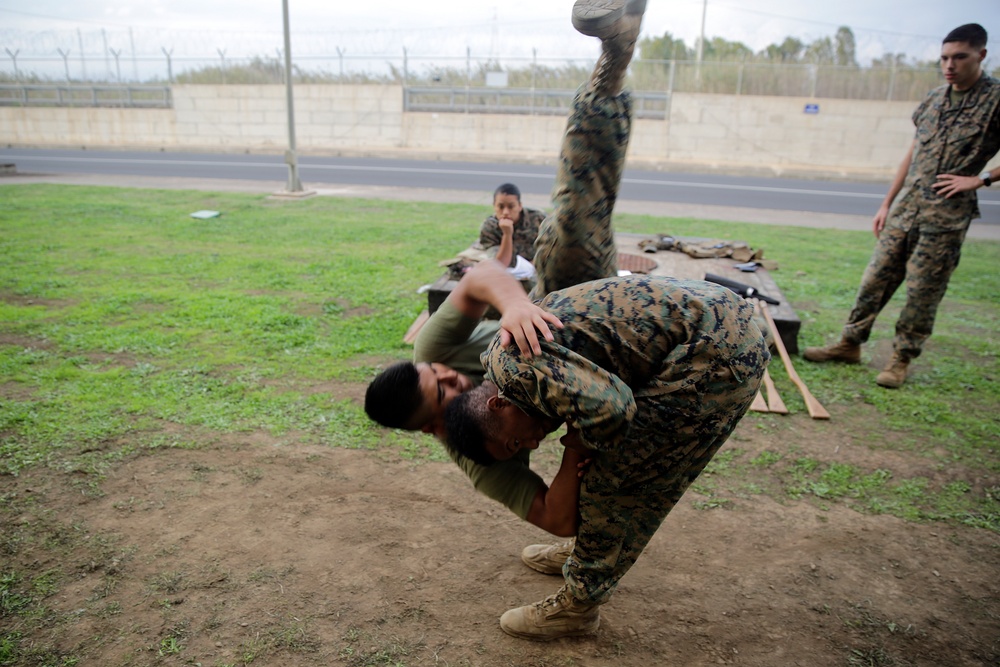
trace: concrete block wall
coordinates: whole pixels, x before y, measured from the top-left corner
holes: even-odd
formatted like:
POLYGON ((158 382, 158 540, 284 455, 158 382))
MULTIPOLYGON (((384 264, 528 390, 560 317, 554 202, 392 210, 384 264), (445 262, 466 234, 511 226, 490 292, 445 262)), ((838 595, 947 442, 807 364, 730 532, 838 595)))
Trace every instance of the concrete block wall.
POLYGON ((689 94, 675 94, 670 110, 669 148, 664 159, 676 163, 702 163, 716 167, 768 169, 778 172, 833 172, 845 175, 869 172, 894 172, 913 138, 913 126, 910 119, 915 103, 778 97, 689 94), (806 104, 818 106, 818 113, 805 113, 806 104))
MULTIPOLYGON (((700 170, 890 179, 912 140, 911 114, 917 103, 679 93, 673 95, 666 120, 634 120, 629 157, 633 164, 655 168, 700 170), (806 104, 818 105, 818 113, 805 113, 806 104)), ((415 154, 499 161, 555 161, 566 119, 561 116, 403 112, 403 88, 391 85, 301 85, 294 87, 297 148, 302 152, 383 155, 415 154)), ((281 85, 239 86, 179 85, 172 87, 173 109, 0 107, 0 143, 41 147, 74 146, 173 150, 282 151, 287 147, 286 91, 281 85)))

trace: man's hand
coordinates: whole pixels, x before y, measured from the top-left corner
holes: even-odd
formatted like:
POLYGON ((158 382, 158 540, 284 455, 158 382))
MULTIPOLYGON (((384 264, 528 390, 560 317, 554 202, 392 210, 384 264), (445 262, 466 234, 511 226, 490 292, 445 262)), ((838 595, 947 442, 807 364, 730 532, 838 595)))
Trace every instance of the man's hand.
POLYGON ((527 358, 540 354, 541 350, 538 333, 547 341, 553 341, 553 336, 549 325, 562 329, 563 325, 557 317, 532 303, 526 299, 505 306, 500 321, 500 336, 501 346, 505 348, 509 346, 511 342, 515 342, 522 355, 527 358))
POLYGON ((512 219, 508 218, 502 218, 498 220, 499 229, 503 235, 512 235, 515 223, 512 219))
POLYGON ((936 181, 931 187, 946 198, 950 198, 955 195, 964 192, 976 190, 983 185, 983 181, 977 176, 962 176, 947 174, 939 174, 936 181))
POLYGON ((879 209, 873 219, 873 232, 876 238, 880 237, 881 232, 885 225, 888 216, 889 206, 884 203, 879 209))
POLYGON ((576 470, 577 478, 582 478, 592 460, 590 456, 592 452, 583 442, 579 430, 574 427, 571 423, 566 422, 567 433, 560 438, 560 442, 566 449, 576 453, 577 457, 576 470))

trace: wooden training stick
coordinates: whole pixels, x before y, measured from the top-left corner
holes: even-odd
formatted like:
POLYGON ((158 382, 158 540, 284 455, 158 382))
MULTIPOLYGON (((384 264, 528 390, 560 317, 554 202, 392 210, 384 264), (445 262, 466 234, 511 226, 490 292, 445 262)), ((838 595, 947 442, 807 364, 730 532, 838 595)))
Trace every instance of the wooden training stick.
POLYGON ((766 303, 759 299, 756 304, 761 309, 774 337, 776 346, 786 369, 787 373, 802 395, 809 413, 813 419, 829 419, 830 415, 815 397, 811 393, 806 385, 797 374, 766 303))
POLYGON ((765 368, 763 380, 766 389, 767 399, 767 405, 769 412, 780 414, 788 414, 788 411, 780 396, 768 371, 765 368))
POLYGON ((769 408, 767 403, 764 398, 764 397, 760 391, 758 391, 749 409, 756 412, 769 412, 769 408))

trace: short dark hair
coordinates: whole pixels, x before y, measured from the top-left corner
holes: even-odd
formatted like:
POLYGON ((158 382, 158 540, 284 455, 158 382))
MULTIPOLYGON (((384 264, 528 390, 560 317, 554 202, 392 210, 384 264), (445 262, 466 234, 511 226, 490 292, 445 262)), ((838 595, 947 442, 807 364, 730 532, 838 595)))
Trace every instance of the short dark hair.
POLYGON ((365 411, 372 420, 384 426, 392 428, 412 428, 411 419, 423 402, 423 396, 420 391, 418 370, 412 362, 404 361, 392 364, 383 370, 367 387, 365 399, 365 411))
POLYGON ((518 187, 511 183, 504 183, 497 187, 493 194, 493 200, 495 201, 497 196, 501 194, 510 195, 514 195, 520 203, 521 199, 521 193, 518 187))
POLYGON ((970 23, 958 27, 953 30, 943 39, 942 44, 957 42, 966 43, 974 49, 981 49, 986 47, 988 37, 987 32, 981 25, 974 23, 970 23))
POLYGON ((446 446, 452 452, 466 457, 478 464, 488 466, 497 462, 486 450, 486 429, 490 426, 484 403, 492 390, 484 384, 453 399, 446 408, 444 417, 446 433, 446 446))

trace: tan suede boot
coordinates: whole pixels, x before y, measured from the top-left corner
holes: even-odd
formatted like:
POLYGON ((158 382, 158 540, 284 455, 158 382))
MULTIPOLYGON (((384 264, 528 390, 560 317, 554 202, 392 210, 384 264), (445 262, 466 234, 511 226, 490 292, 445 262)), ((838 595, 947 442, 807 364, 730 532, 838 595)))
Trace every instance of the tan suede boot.
POLYGON ((547 545, 543 544, 529 545, 523 549, 521 559, 529 567, 544 574, 561 574, 563 566, 573 551, 575 538, 563 543, 547 545))
POLYGON ((537 603, 509 610, 502 615, 500 622, 502 630, 511 636, 538 641, 550 641, 562 637, 579 636, 596 632, 600 624, 599 605, 581 602, 572 597, 564 585, 557 593, 537 603))
POLYGON ((876 383, 882 387, 891 388, 897 388, 903 385, 907 377, 909 361, 902 358, 894 354, 888 365, 879 373, 876 379, 876 383))
POLYGON ((577 0, 573 8, 572 21, 575 28, 583 34, 598 37, 602 40, 602 53, 591 76, 590 89, 602 96, 615 97, 621 93, 627 69, 631 61, 640 30, 642 18, 647 0, 577 0))
POLYGON ((855 364, 860 362, 861 358, 860 352, 861 350, 860 345, 841 340, 835 344, 823 347, 809 347, 803 353, 803 357, 809 361, 818 362, 836 361, 855 364))

